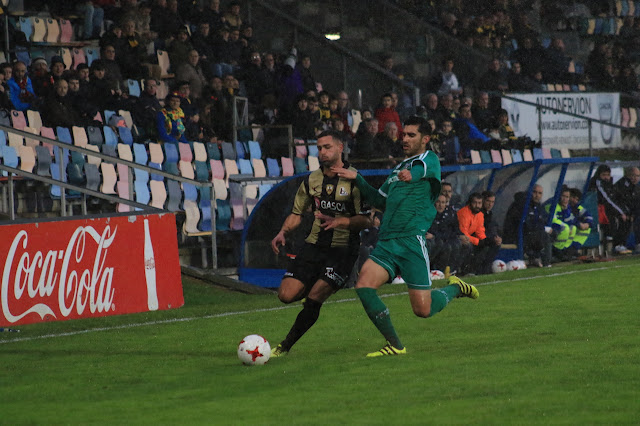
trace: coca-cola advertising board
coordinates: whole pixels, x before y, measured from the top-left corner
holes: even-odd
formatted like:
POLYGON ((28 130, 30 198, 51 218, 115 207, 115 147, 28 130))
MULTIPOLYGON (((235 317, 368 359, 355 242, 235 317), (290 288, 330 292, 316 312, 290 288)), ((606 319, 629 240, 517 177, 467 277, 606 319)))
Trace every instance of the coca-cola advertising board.
POLYGON ((175 218, 173 214, 133 214, 120 216, 5 225, 0 226, 0 262, 2 269, 0 293, 0 326, 93 317, 178 308, 184 305, 178 251, 175 218))

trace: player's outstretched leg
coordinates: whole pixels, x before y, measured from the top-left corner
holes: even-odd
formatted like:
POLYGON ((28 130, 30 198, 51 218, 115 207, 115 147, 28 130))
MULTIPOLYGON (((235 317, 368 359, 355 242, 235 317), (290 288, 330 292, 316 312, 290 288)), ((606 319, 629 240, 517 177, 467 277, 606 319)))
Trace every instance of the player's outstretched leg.
POLYGON ((303 305, 303 306, 287 336, 282 342, 272 349, 271 354, 272 357, 278 357, 286 355, 294 344, 314 325, 318 318, 322 303, 307 297, 303 305))
POLYGON ((375 288, 356 288, 356 292, 369 318, 391 346, 400 350, 405 349, 401 342, 390 319, 389 310, 379 297, 375 288))

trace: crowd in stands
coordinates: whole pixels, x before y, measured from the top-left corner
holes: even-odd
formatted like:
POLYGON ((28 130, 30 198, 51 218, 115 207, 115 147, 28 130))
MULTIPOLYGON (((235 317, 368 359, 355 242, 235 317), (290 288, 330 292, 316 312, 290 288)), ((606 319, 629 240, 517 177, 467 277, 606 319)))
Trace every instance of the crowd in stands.
MULTIPOLYGON (((137 140, 174 144, 197 141, 212 144, 232 140, 232 104, 236 95, 248 98, 251 123, 267 125, 291 124, 294 139, 312 140, 325 129, 342 131, 348 141, 346 156, 357 168, 392 168, 401 156, 402 120, 415 113, 427 119, 432 127, 430 148, 439 155, 443 164, 469 164, 472 149, 533 148, 533 141, 515 136, 506 111, 499 108, 491 94, 495 92, 540 92, 550 83, 635 93, 639 87, 629 50, 640 29, 632 17, 620 31, 620 40, 597 42, 582 71, 566 53, 562 38, 554 38, 543 48, 539 35, 527 21, 528 2, 515 0, 419 2, 397 1, 403 6, 439 26, 442 31, 491 57, 475 81, 464 81, 456 76, 454 59, 446 56, 427 82, 427 93, 417 111, 405 108, 400 95, 393 91, 383 93, 377 106, 354 111, 347 92, 321 90, 314 76, 311 57, 293 47, 285 52, 266 52, 237 1, 221 6, 220 1, 134 0, 97 0, 46 4, 54 17, 79 13, 83 22, 81 39, 99 41, 100 58, 68 69, 62 57, 33 57, 29 65, 23 61, 0 64, 0 108, 20 111, 39 110, 45 127, 94 126, 103 110, 132 112, 137 140), (129 93, 128 79, 143 82, 140 95, 129 93), (167 52, 171 67, 165 71, 157 59, 160 51, 167 52), (158 96, 160 88, 169 84, 166 96, 158 96)), ((534 187, 523 228, 525 250, 531 266, 548 266, 553 259, 572 258, 598 221, 618 253, 625 253, 630 230, 640 236, 640 218, 637 168, 625 169, 625 177, 613 186, 606 169, 599 168, 590 188, 598 193, 598 213, 579 205, 583 197, 575 188, 563 192, 556 206, 543 205, 542 186, 534 187), (547 227, 549 214, 554 217, 547 227)), ((471 194, 464 206, 445 181, 442 194, 436 202, 437 216, 427 238, 436 268, 448 267, 463 274, 486 274, 502 243, 514 244, 528 193, 517 193, 503 226, 491 218, 496 196, 489 191, 471 194)), ((288 148, 279 129, 265 129, 264 157, 287 156, 288 148)), ((392 57, 385 56, 384 68, 395 73, 392 57)))

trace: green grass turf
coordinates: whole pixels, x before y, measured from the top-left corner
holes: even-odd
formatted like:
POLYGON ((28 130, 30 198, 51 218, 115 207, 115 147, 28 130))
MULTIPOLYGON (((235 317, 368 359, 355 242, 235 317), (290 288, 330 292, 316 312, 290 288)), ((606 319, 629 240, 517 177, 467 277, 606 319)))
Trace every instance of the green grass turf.
POLYGON ((319 321, 286 358, 273 359, 266 366, 247 367, 240 364, 235 355, 237 342, 247 334, 260 333, 276 344, 285 336, 301 305, 283 307, 274 295, 244 295, 220 291, 195 281, 184 279, 186 306, 178 310, 105 318, 21 326, 21 333, 0 333, 0 424, 452 424, 631 424, 640 420, 640 315, 640 265, 636 258, 613 262, 520 271, 470 279, 480 287, 479 300, 457 299, 442 312, 430 320, 413 317, 403 285, 385 286, 381 291, 409 355, 365 360, 364 354, 379 348, 384 342, 362 310, 353 290, 342 291, 323 307, 319 321), (45 335, 57 336, 23 341, 45 335), (161 322, 181 318, 186 321, 161 322), (135 327, 129 325, 157 322, 135 327))

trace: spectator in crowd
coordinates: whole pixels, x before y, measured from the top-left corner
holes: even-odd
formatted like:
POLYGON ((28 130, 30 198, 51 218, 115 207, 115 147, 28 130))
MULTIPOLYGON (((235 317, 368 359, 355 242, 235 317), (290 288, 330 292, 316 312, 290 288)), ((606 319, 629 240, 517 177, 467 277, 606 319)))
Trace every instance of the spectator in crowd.
POLYGON ((190 51, 194 48, 190 40, 188 31, 186 27, 180 27, 177 32, 174 39, 169 46, 168 52, 172 71, 175 72, 182 64, 187 63, 190 51))
POLYGON ((605 235, 612 240, 615 252, 618 254, 628 254, 630 252, 625 245, 630 231, 630 220, 625 209, 616 202, 615 190, 612 181, 610 167, 605 164, 601 164, 596 170, 595 175, 590 179, 589 189, 597 192, 599 222, 601 226, 605 231, 605 235))
POLYGON ((508 113, 505 109, 500 109, 496 117, 497 132, 499 139, 501 147, 510 149, 515 147, 515 142, 518 140, 513 129, 509 124, 509 120, 508 113))
POLYGON ((120 96, 121 92, 113 86, 113 84, 105 78, 106 72, 104 64, 100 58, 92 62, 91 69, 91 75, 87 90, 88 97, 97 107, 101 111, 109 109, 110 110, 118 110, 120 105, 120 96))
POLYGON ((511 56, 512 62, 518 62, 521 66, 523 74, 528 76, 534 74, 539 68, 541 59, 543 55, 543 51, 537 44, 534 38, 527 36, 520 40, 518 49, 513 52, 511 56))
POLYGON ((491 239, 495 239, 496 236, 501 238, 501 232, 499 224, 494 220, 493 215, 493 209, 495 205, 496 200, 496 196, 494 192, 486 190, 481 193, 482 197, 482 206, 481 211, 484 216, 485 235, 491 239))
POLYGON ((86 87, 82 88, 80 84, 80 80, 77 72, 71 72, 66 78, 68 85, 68 91, 66 97, 69 103, 82 124, 85 125, 94 125, 93 120, 96 115, 98 110, 88 97, 86 87))
POLYGON ((54 82, 54 91, 49 94, 45 100, 41 109, 43 124, 48 127, 55 128, 58 126, 63 127, 71 127, 79 124, 79 119, 67 99, 68 85, 67 80, 61 79, 54 82))
POLYGON ((551 43, 551 44, 546 50, 544 59, 545 75, 550 82, 557 83, 567 83, 571 82, 569 74, 569 67, 572 61, 571 58, 566 55, 564 41, 560 38, 554 38, 551 43))
POLYGON ((11 63, 6 62, 1 64, 0 65, 0 72, 4 75, 4 79, 5 83, 9 80, 10 80, 12 76, 13 66, 11 63))
POLYGON ((292 131, 295 138, 305 139, 305 140, 314 138, 313 124, 310 113, 308 109, 308 100, 305 94, 299 94, 297 101, 297 108, 294 110, 292 118, 292 131))
POLYGON ((633 166, 624 168, 624 176, 615 183, 614 188, 617 203, 627 214, 631 221, 636 241, 636 251, 640 243, 640 188, 637 186, 640 181, 640 168, 633 166))
POLYGON ((100 1, 80 1, 76 3, 76 10, 82 14, 84 18, 82 28, 83 28, 82 37, 85 40, 99 38, 102 29, 104 18, 104 10, 99 5, 100 1))
POLYGON ((472 113, 473 119, 477 127, 483 132, 492 127, 494 123, 495 117, 495 113, 490 107, 490 99, 489 95, 486 91, 482 91, 477 94, 475 105, 472 108, 472 113))
POLYGON ((81 87, 85 89, 90 80, 90 70, 89 65, 85 63, 80 63, 76 68, 76 72, 77 72, 81 87))
POLYGON ((116 50, 114 46, 109 44, 107 44, 102 47, 101 52, 101 59, 105 68, 105 80, 110 81, 113 86, 120 85, 123 79, 119 64, 116 60, 116 50))
POLYGON ((460 154, 460 149, 459 140, 454 131, 453 128, 452 120, 445 118, 442 122, 437 134, 437 148, 435 145, 433 139, 431 143, 432 148, 437 150, 439 157, 443 159, 444 164, 456 164, 462 161, 460 154))
POLYGON ((338 114, 342 120, 344 125, 344 132, 350 135, 353 135, 353 117, 349 102, 349 96, 347 92, 343 90, 337 93, 338 107, 338 114))
POLYGON ((437 212, 432 224, 425 237, 432 268, 444 271, 448 265, 452 273, 456 273, 465 261, 465 254, 468 254, 470 247, 470 243, 468 239, 460 230, 457 215, 454 211, 447 209, 447 199, 444 195, 440 194, 434 203, 437 212))
POLYGON ((158 112, 156 119, 156 123, 157 129, 161 142, 165 143, 169 143, 188 142, 184 134, 186 129, 184 123, 185 115, 180 107, 181 97, 174 93, 170 93, 165 100, 165 107, 158 112))
POLYGON ((154 79, 147 79, 144 83, 144 89, 140 95, 135 101, 132 112, 139 131, 142 131, 144 137, 154 137, 157 135, 156 120, 158 113, 163 109, 157 97, 157 92, 158 82, 154 79))
POLYGON ((247 41, 241 38, 240 37, 240 30, 235 28, 231 28, 229 35, 229 43, 228 43, 230 59, 229 63, 234 67, 234 72, 236 72, 240 67, 244 57, 246 57, 248 53, 246 50, 247 48, 247 41))
POLYGON ((242 73, 249 101, 253 105, 259 105, 264 94, 263 88, 261 84, 261 74, 263 70, 262 65, 262 58, 259 52, 254 50, 249 55, 248 62, 243 67, 242 73))
POLYGON ((480 90, 486 91, 503 92, 508 90, 507 78, 502 69, 502 64, 498 58, 494 58, 489 61, 487 71, 483 74, 481 76, 478 81, 477 86, 480 90))
MULTIPOLYGON (((365 163, 366 168, 370 168, 369 165, 371 159, 380 157, 379 152, 376 152, 376 142, 375 138, 378 132, 378 128, 379 124, 377 119, 373 118, 368 118, 363 121, 364 126, 356 134, 356 139, 354 148, 350 157, 354 162, 365 163)), ((361 164, 360 168, 365 168, 361 164)))
POLYGON ((438 108, 438 96, 434 93, 428 93, 425 98, 426 100, 424 105, 420 114, 423 118, 428 119, 433 119, 437 123, 441 122, 442 118, 440 115, 440 112, 438 108))
POLYGON ((200 56, 200 65, 202 66, 205 77, 210 78, 214 75, 215 52, 213 48, 215 41, 211 35, 210 23, 203 19, 198 25, 196 33, 192 37, 191 41, 193 48, 197 50, 200 56))
MULTIPOLYGON (((398 133, 399 135, 397 124, 393 122, 388 122, 385 126, 385 128, 383 132, 376 135, 377 140, 375 145, 380 147, 384 146, 387 154, 392 158, 399 158, 403 157, 402 142, 399 138, 398 133)), ((395 165, 395 161, 391 161, 388 165, 395 165)))
POLYGON ((298 69, 295 67, 297 51, 294 47, 285 60, 280 73, 278 84, 278 92, 281 108, 285 112, 289 111, 297 98, 298 95, 303 93, 302 79, 298 69))
POLYGON ((592 215, 585 207, 581 205, 582 193, 578 188, 570 188, 569 208, 571 212, 570 219, 572 228, 572 240, 571 249, 575 250, 579 249, 584 245, 588 238, 594 225, 594 220, 592 215))
POLYGON ((430 89, 438 95, 442 96, 446 94, 458 95, 462 94, 463 89, 458 80, 457 75, 453 72, 454 64, 454 60, 450 56, 442 60, 441 70, 439 71, 431 77, 430 85, 430 89))
POLYGON ((204 8, 200 18, 202 21, 208 23, 210 28, 210 32, 217 32, 223 25, 225 21, 224 17, 220 9, 220 0, 211 0, 207 2, 207 7, 204 8))
POLYGON ((449 93, 450 94, 445 94, 440 97, 439 106, 438 108, 439 110, 440 121, 435 122, 436 126, 440 125, 444 119, 454 120, 456 118, 456 114, 453 109, 453 99, 454 99, 453 95, 449 93))
POLYGON ((461 151, 464 158, 469 158, 469 151, 472 149, 481 149, 485 148, 485 144, 491 140, 488 136, 483 133, 476 125, 472 117, 471 107, 465 104, 460 107, 460 113, 458 118, 453 123, 454 128, 459 138, 461 151))
POLYGON ((491 265, 496 256, 502 242, 499 236, 488 238, 485 233, 484 220, 484 216, 481 211, 482 207, 482 195, 478 193, 472 193, 469 198, 466 206, 460 209, 457 213, 461 233, 466 235, 473 246, 471 253, 467 261, 462 267, 462 271, 466 274, 474 274, 478 275, 491 273, 491 265))
POLYGON ((33 88, 35 95, 42 98, 47 96, 53 90, 53 78, 49 72, 47 63, 45 59, 41 57, 39 57, 32 60, 30 74, 33 88))
POLYGON ((323 90, 318 93, 319 103, 320 119, 327 122, 331 117, 330 107, 329 105, 331 100, 331 96, 329 92, 323 90))
POLYGON ((232 1, 228 7, 228 11, 224 15, 224 19, 227 24, 232 28, 236 29, 240 29, 243 22, 241 16, 241 12, 240 3, 236 1, 232 1))
POLYGON ((176 71, 176 80, 189 81, 190 92, 195 102, 202 96, 203 87, 206 85, 206 79, 199 62, 200 58, 198 51, 196 49, 192 49, 188 54, 188 59, 186 63, 179 65, 176 71))
MULTIPOLYGON (((526 256, 529 260, 529 265, 537 267, 550 266, 552 250, 551 247, 551 238, 552 228, 547 226, 547 215, 541 203, 543 196, 543 187, 537 183, 532 189, 530 202, 524 222, 522 225, 523 245, 523 250, 526 256)), ((505 216, 504 229, 504 244, 518 244, 518 231, 521 223, 527 196, 526 192, 522 191, 515 194, 513 203, 509 207, 505 216)))
POLYGON ((217 118, 214 121, 214 130, 217 136, 224 139, 231 133, 230 124, 231 110, 223 91, 223 83, 221 78, 215 76, 210 79, 209 85, 204 90, 204 99, 206 103, 210 103, 212 106, 211 115, 217 118))
POLYGON ((63 78, 63 75, 66 69, 66 66, 61 56, 56 55, 51 58, 51 66, 50 64, 51 72, 51 76, 54 82, 58 80, 63 78))
POLYGON ((31 108, 32 104, 36 99, 31 80, 27 74, 27 68, 24 62, 20 61, 16 61, 13 66, 11 78, 8 80, 8 84, 10 91, 10 99, 14 109, 21 111, 25 111, 31 108))
POLYGON ((381 99, 381 105, 375 112, 375 117, 378 121, 378 133, 383 132, 387 123, 392 122, 396 123, 398 130, 399 135, 398 137, 402 138, 402 125, 398 114, 392 106, 392 97, 390 93, 385 93, 381 99))
POLYGON ((6 81, 5 80, 5 73, 0 72, 0 109, 11 110, 12 106, 9 96, 10 91, 6 81))
POLYGON ((441 194, 444 195, 447 200, 447 208, 451 208, 455 211, 462 207, 462 200, 461 196, 457 193, 453 191, 452 183, 443 181, 441 183, 441 194))
POLYGON ((303 89, 305 92, 309 90, 316 90, 316 82, 310 67, 311 67, 311 60, 310 56, 305 54, 301 58, 299 64, 295 67, 297 67, 300 73, 302 81, 303 89))
POLYGON ((159 36, 157 32, 151 30, 151 13, 152 7, 149 2, 144 2, 139 5, 136 13, 133 18, 135 22, 136 26, 136 31, 141 37, 145 45, 154 42, 159 36))
POLYGON ((145 78, 148 73, 147 69, 143 65, 146 53, 146 48, 142 40, 135 30, 135 22, 129 19, 124 21, 122 25, 122 35, 123 41, 121 51, 117 52, 117 57, 123 77, 127 79, 134 79, 145 78))
POLYGON ((512 65, 507 78, 508 87, 510 92, 525 92, 523 93, 534 92, 540 90, 528 76, 522 72, 522 67, 519 61, 512 61, 512 65))

